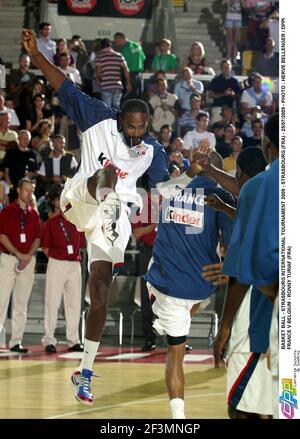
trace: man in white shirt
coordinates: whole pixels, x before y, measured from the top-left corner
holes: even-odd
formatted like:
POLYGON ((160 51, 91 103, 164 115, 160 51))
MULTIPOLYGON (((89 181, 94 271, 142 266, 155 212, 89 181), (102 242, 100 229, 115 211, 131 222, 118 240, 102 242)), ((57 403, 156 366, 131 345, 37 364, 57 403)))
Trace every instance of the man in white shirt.
POLYGON ((56 52, 56 42, 50 39, 51 30, 52 30, 51 24, 46 22, 43 22, 39 24, 39 36, 37 39, 37 44, 38 48, 45 56, 47 58, 52 62, 53 62, 53 58, 56 52))
POLYGON ((209 122, 209 113, 202 111, 196 117, 197 124, 196 129, 187 132, 184 137, 183 153, 185 157, 189 157, 190 149, 193 149, 199 146, 202 141, 206 140, 210 149, 215 150, 216 140, 215 135, 207 131, 207 129, 209 122))
POLYGON ((272 107, 273 99, 272 95, 269 91, 265 90, 262 83, 263 77, 258 73, 254 73, 252 76, 252 85, 250 88, 243 91, 241 99, 241 112, 243 115, 251 113, 252 108, 256 106, 260 106, 264 112, 268 114, 272 114, 272 107))

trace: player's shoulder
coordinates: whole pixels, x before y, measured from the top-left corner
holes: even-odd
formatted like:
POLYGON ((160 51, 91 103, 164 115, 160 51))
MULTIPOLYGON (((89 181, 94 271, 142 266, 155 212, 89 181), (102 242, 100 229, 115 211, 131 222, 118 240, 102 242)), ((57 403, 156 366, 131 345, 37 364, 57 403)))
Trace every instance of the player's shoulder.
POLYGON ((152 145, 154 149, 154 152, 156 152, 164 150, 163 146, 162 145, 155 137, 150 134, 147 134, 144 138, 144 142, 149 145, 152 145))

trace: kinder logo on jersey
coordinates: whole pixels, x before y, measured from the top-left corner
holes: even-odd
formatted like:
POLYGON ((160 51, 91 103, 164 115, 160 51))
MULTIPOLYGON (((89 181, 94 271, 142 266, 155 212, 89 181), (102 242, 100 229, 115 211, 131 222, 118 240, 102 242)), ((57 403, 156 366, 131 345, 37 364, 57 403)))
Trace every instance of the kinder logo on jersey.
POLYGON ((75 13, 81 13, 83 14, 91 12, 95 7, 97 4, 97 0, 66 0, 67 5, 70 10, 75 13))
MULTIPOLYGON (((104 154, 105 153, 101 153, 98 158, 99 163, 105 168, 113 164, 112 163, 109 159, 107 159, 104 154)), ((116 168, 116 174, 119 178, 123 179, 127 177, 128 176, 128 172, 123 171, 119 168, 116 168)))
POLYGON ((282 384, 282 393, 280 397, 281 409, 281 411, 284 416, 285 417, 289 419, 294 419, 295 409, 298 409, 298 402, 296 398, 294 397, 298 394, 297 393, 296 387, 294 387, 293 380, 284 378, 281 380, 282 384))
POLYGON ((173 222, 184 225, 188 226, 192 226, 203 229, 203 212, 195 211, 169 206, 165 209, 164 219, 166 223, 173 222))
POLYGON ((136 15, 140 13, 143 9, 145 4, 144 0, 114 0, 114 5, 118 12, 121 14, 129 16, 132 15, 136 15))

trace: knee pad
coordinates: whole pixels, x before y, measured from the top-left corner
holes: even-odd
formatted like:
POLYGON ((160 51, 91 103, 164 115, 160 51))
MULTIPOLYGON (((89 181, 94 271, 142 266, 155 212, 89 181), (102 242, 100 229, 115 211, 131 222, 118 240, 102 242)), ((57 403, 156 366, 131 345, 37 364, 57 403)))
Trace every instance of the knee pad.
POLYGON ((168 335, 166 336, 168 345, 179 345, 186 342, 187 336, 183 336, 175 337, 168 335))

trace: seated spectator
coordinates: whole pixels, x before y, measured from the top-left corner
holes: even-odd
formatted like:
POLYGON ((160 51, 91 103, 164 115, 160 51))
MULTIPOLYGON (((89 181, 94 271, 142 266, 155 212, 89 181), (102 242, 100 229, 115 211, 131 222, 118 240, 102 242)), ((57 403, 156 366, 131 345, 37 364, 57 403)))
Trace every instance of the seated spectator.
POLYGON ((202 142, 211 149, 215 150, 216 140, 214 134, 207 131, 208 126, 209 122, 209 115, 207 112, 201 111, 196 118, 197 124, 195 129, 186 133, 183 140, 184 144, 184 148, 183 153, 185 157, 189 157, 190 153, 190 149, 194 149, 198 147, 202 142))
POLYGON ((0 168, 0 212, 9 202, 9 197, 8 197, 10 190, 9 185, 6 180, 5 177, 5 169, 3 165, 1 163, 0 168))
POLYGON ((170 144, 169 151, 172 152, 183 152, 183 140, 182 138, 175 135, 173 135, 170 140, 170 144))
POLYGON ((253 120, 260 119, 264 125, 268 121, 268 116, 264 113, 262 111, 260 106, 256 106, 251 109, 250 114, 245 115, 244 119, 245 119, 241 129, 241 134, 245 137, 252 137, 253 135, 252 124, 253 120))
POLYGON ((236 172, 236 164, 237 158, 242 149, 243 145, 243 139, 239 136, 234 136, 232 140, 231 146, 232 152, 230 156, 226 157, 223 161, 223 170, 228 173, 234 176, 235 176, 236 172))
POLYGON ((171 179, 172 178, 179 177, 177 176, 181 175, 180 169, 177 163, 178 162, 171 162, 168 168, 171 179))
POLYGON ((45 108, 45 95, 41 94, 36 94, 33 98, 32 104, 32 108, 28 116, 29 116, 25 123, 26 129, 27 130, 31 132, 33 132, 37 129, 39 122, 43 119, 49 119, 53 125, 54 123, 54 117, 51 111, 45 108))
POLYGON ((10 116, 8 112, 3 110, 0 114, 0 164, 1 164, 5 156, 6 152, 7 151, 16 147, 17 145, 17 141, 18 137, 16 132, 10 129, 10 116))
POLYGON ((252 76, 252 86, 249 88, 243 91, 241 99, 241 113, 244 115, 250 113, 252 108, 258 105, 262 108, 263 111, 269 115, 272 113, 272 106, 273 98, 271 93, 265 89, 262 82, 264 78, 258 73, 253 73, 252 76))
POLYGON ((44 158, 48 157, 53 148, 52 146, 52 142, 50 138, 53 130, 53 126, 50 120, 46 119, 42 119, 39 123, 35 132, 32 133, 32 138, 31 145, 36 154, 37 160, 37 165, 39 166, 41 162, 44 158))
POLYGON ((9 95, 13 97, 16 107, 19 103, 19 100, 21 92, 28 83, 32 82, 36 75, 30 72, 29 73, 30 61, 30 57, 26 54, 22 54, 19 58, 19 65, 18 69, 12 69, 10 73, 7 78, 7 91, 9 95))
POLYGON ((70 61, 69 65, 72 67, 75 67, 75 61, 73 57, 69 52, 69 50, 67 44, 67 40, 64 38, 60 38, 57 42, 56 53, 53 58, 53 61, 56 66, 59 66, 59 55, 62 53, 66 53, 70 55, 70 61))
POLYGON ((189 131, 195 129, 197 124, 197 120, 196 119, 201 110, 200 108, 201 106, 201 97, 200 95, 196 93, 192 93, 190 97, 190 110, 185 111, 178 119, 178 123, 180 130, 180 136, 183 137, 187 131, 189 131))
POLYGON ((230 60, 223 59, 220 65, 221 69, 221 74, 212 79, 209 85, 209 93, 211 98, 213 98, 212 111, 212 117, 211 124, 212 124, 222 119, 220 115, 221 108, 225 105, 231 108, 235 105, 242 91, 241 87, 239 83, 236 78, 231 75, 232 69, 232 65, 230 60))
POLYGON ((151 97, 149 101, 149 105, 152 110, 152 128, 157 135, 163 125, 167 124, 171 126, 173 131, 175 129, 175 125, 176 117, 177 113, 174 107, 177 100, 177 96, 168 92, 167 89, 167 81, 162 79, 157 79, 157 94, 151 97))
POLYGON ((24 129, 26 125, 26 121, 28 118, 28 114, 32 109, 32 104, 34 96, 38 94, 41 95, 46 95, 46 88, 43 79, 39 78, 36 78, 30 82, 25 86, 20 94, 19 104, 16 108, 16 112, 19 118, 20 122, 20 127, 24 129))
POLYGON ((263 124, 261 120, 262 119, 257 119, 252 122, 252 126, 253 136, 251 137, 244 137, 244 148, 251 146, 253 146, 262 147, 263 135, 263 129, 264 131, 263 124))
POLYGON ((225 124, 222 122, 216 122, 211 126, 211 130, 214 135, 215 135, 216 141, 217 142, 221 141, 223 139, 224 135, 224 130, 225 124))
POLYGON ((73 82, 77 85, 81 86, 82 85, 82 81, 80 73, 78 69, 70 66, 70 55, 67 53, 60 53, 58 57, 58 66, 62 72, 66 74, 71 80, 73 82))
POLYGON ((172 129, 170 125, 166 124, 161 126, 160 131, 158 138, 159 142, 162 144, 167 154, 170 150, 170 141, 172 134, 172 129))
POLYGON ((151 66, 151 70, 154 71, 161 70, 167 73, 175 73, 177 69, 177 62, 176 55, 170 52, 172 44, 170 40, 165 38, 161 40, 160 45, 160 53, 155 55, 151 66))
POLYGON ((178 98, 182 109, 185 111, 191 110, 190 99, 191 95, 197 93, 201 94, 204 90, 204 87, 201 81, 193 79, 193 75, 192 71, 189 67, 185 67, 182 71, 182 78, 175 84, 174 93, 178 98))
POLYGON ((272 38, 266 38, 265 49, 265 53, 260 55, 257 61, 255 66, 255 70, 259 73, 264 76, 271 77, 279 77, 279 54, 274 52, 275 42, 272 38))
POLYGON ((232 153, 232 148, 231 146, 233 139, 235 135, 235 126, 232 124, 228 124, 224 126, 224 135, 223 139, 216 143, 216 151, 220 154, 223 159, 231 155, 232 153))
POLYGON ((72 177, 78 165, 77 161, 73 155, 65 152, 65 138, 60 135, 55 135, 52 142, 53 149, 49 155, 42 160, 40 168, 38 172, 41 180, 44 184, 44 188, 46 192, 49 191, 53 183, 64 183, 67 177, 72 177))
POLYGON ((200 42, 196 41, 191 45, 189 56, 184 60, 183 65, 184 67, 188 67, 192 70, 194 74, 204 74, 215 75, 215 74, 214 70, 210 67, 208 66, 208 62, 205 57, 205 50, 203 44, 200 42))
POLYGON ((221 118, 219 122, 224 124, 224 125, 228 124, 232 124, 235 125, 238 121, 234 108, 230 107, 227 105, 223 105, 220 114, 221 118))
POLYGON ((18 135, 18 143, 17 148, 12 149, 7 152, 5 158, 4 156, 3 165, 5 168, 5 177, 8 184, 10 188, 10 194, 9 196, 10 202, 17 198, 17 189, 19 181, 23 178, 27 178, 32 179, 36 175, 37 167, 36 160, 36 156, 35 152, 31 149, 29 147, 31 139, 31 135, 29 131, 25 130, 21 130, 18 135))
POLYGON ((160 79, 166 79, 166 73, 160 70, 158 70, 151 76, 147 82, 145 80, 145 90, 146 98, 149 99, 154 95, 158 93, 157 86, 157 80, 160 79))
POLYGON ((10 120, 10 129, 16 131, 18 131, 19 125, 20 127, 20 122, 18 117, 13 107, 13 100, 9 98, 5 98, 3 93, 1 89, 0 90, 0 113, 2 112, 6 112, 9 114, 10 120), (9 107, 10 104, 12 108, 9 107))
POLYGON ((189 160, 188 159, 184 157, 182 153, 178 151, 174 152, 171 152, 168 157, 170 164, 176 162, 180 170, 180 173, 182 173, 186 171, 189 168, 190 164, 189 160))

